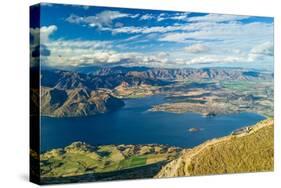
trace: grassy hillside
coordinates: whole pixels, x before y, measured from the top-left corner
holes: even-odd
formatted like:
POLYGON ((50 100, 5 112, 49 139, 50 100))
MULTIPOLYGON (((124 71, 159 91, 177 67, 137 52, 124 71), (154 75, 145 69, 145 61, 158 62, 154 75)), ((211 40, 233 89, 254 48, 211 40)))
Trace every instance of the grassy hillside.
POLYGON ((213 174, 234 173, 249 172, 268 171, 272 171, 274 167, 274 140, 273 119, 268 119, 258 123, 254 126, 250 128, 249 132, 244 132, 240 134, 227 136, 219 139, 208 141, 192 149, 184 150, 178 159, 172 161, 161 169, 161 170, 156 177, 168 177, 183 176, 206 175, 213 174))
MULTIPOLYGON (((56 149, 46 152, 40 155, 40 165, 41 177, 44 178, 72 177, 96 173, 104 173, 116 171, 120 171, 126 169, 130 169, 160 163, 165 163, 176 158, 181 150, 180 148, 165 146, 167 145, 156 145, 152 144, 144 145, 114 145, 92 146, 82 142, 75 142, 64 148, 56 149)), ((65 181, 62 178, 61 181, 65 181)), ((160 165, 158 172, 161 167, 160 165)))
POLYGON ((273 119, 268 119, 246 129, 241 129, 228 136, 211 140, 191 149, 186 149, 182 150, 179 148, 153 144, 143 145, 113 145, 93 146, 80 142, 76 142, 64 148, 56 149, 51 150, 40 155, 40 164, 41 180, 42 184, 92 181, 98 181, 122 179, 161 177, 167 177, 188 176, 246 172, 272 171, 274 166, 274 149, 273 151, 274 140, 273 119))

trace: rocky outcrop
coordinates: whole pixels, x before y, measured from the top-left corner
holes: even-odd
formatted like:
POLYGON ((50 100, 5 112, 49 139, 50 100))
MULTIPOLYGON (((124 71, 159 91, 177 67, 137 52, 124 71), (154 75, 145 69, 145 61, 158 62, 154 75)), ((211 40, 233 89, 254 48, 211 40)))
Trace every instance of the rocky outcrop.
POLYGON ((250 70, 239 68, 217 68, 219 67, 211 68, 186 68, 180 69, 156 68, 134 67, 129 68, 121 67, 104 68, 97 72, 96 71, 96 75, 101 75, 120 74, 118 73, 126 74, 126 76, 131 76, 135 78, 149 79, 168 80, 172 81, 177 80, 184 80, 188 79, 189 80, 207 79, 220 80, 254 80, 258 79, 262 80, 269 79, 273 79, 273 75, 272 73, 256 71, 257 70, 250 70))
POLYGON ((116 87, 125 82, 130 86, 135 86, 143 84, 152 85, 166 85, 176 80, 200 80, 204 79, 221 80, 262 80, 273 79, 273 73, 254 71, 236 68, 203 68, 199 69, 189 68, 182 69, 148 68, 143 68, 133 67, 129 68, 123 67, 115 67, 109 68, 101 68, 100 70, 93 73, 86 74, 77 72, 57 70, 41 70, 41 84, 46 87, 55 87, 61 89, 65 89, 86 88, 92 90, 100 88, 105 88, 112 89, 116 87))
POLYGON ((70 71, 54 70, 41 70, 41 84, 42 86, 40 91, 41 107, 41 113, 43 116, 58 117, 71 117, 90 116, 115 110, 123 106, 124 102, 120 99, 112 95, 112 91, 115 87, 122 86, 139 86, 141 87, 147 84, 150 85, 164 85, 169 83, 167 82, 156 79, 142 78, 131 75, 131 76, 121 72, 104 75, 84 74, 70 71))
POLYGON ((192 149, 183 150, 179 158, 172 161, 162 168, 160 172, 156 176, 157 178, 166 177, 188 176, 233 173, 249 172, 268 171, 272 171, 273 169, 274 152, 273 145, 274 140, 273 133, 273 118, 259 122, 248 131, 242 133, 228 136, 221 138, 208 141, 192 149))
POLYGON ((92 74, 84 74, 76 72, 69 71, 55 70, 41 70, 41 85, 45 87, 55 88, 60 89, 68 89, 85 88, 91 90, 96 90, 102 88, 112 89, 116 87, 125 82, 130 86, 137 86, 142 84, 155 85, 165 85, 171 82, 164 81, 157 78, 151 78, 147 77, 147 78, 137 76, 124 73, 113 73, 105 75, 104 74, 100 75, 92 74))
MULTIPOLYGON (((204 79, 221 80, 252 80, 273 79, 273 74, 252 71, 248 71, 243 69, 217 68, 191 69, 174 69, 134 67, 130 68, 120 67, 114 67, 99 70, 94 73, 85 74, 77 72, 57 70, 41 70, 40 79, 42 87, 41 90, 41 112, 43 116, 60 117, 71 117, 86 116, 109 112, 118 108, 124 104, 120 98, 133 97, 141 97, 154 94, 158 92, 157 87, 167 86, 179 80, 200 80, 204 79), (111 95, 112 91, 115 95, 111 95)), ((203 114, 211 112, 218 114, 225 111, 225 105, 211 103, 207 109, 205 104, 201 104, 200 100, 198 104, 192 103, 189 104, 185 102, 181 103, 161 104, 153 108, 152 111, 160 111, 183 112, 189 111, 196 112, 203 114)), ((196 88, 207 88, 206 84, 197 84, 196 88)), ((239 100, 255 101, 254 95, 248 98, 239 100)), ((187 87, 196 87, 193 85, 187 87)), ((32 97, 36 99, 37 96, 32 97)), ((230 108, 234 109, 232 105, 230 108)))
POLYGON ((41 113, 43 116, 58 117, 70 117, 89 116, 104 113, 118 109, 124 105, 123 101, 111 95, 110 91, 102 90, 96 90, 92 91, 82 88, 72 89, 66 90, 54 88, 50 88, 42 87, 41 90, 41 113))

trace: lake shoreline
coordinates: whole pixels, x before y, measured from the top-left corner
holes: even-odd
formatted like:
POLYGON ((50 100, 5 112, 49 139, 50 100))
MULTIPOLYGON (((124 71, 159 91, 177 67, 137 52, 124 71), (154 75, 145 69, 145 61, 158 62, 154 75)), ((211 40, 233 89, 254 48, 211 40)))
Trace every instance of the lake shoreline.
POLYGON ((104 145, 113 144, 117 145, 124 144, 149 144, 153 143, 181 147, 192 147, 201 143, 208 139, 224 136, 239 128, 256 123, 261 120, 265 119, 265 117, 254 113, 239 113, 225 114, 207 117, 200 114, 192 112, 182 113, 158 112, 153 112, 147 111, 154 105, 164 103, 165 96, 159 95, 136 99, 129 99, 125 101, 125 106, 115 111, 88 117, 57 118, 47 117, 41 117, 41 127, 42 131, 41 144, 41 151, 47 151, 51 149, 64 147, 76 141, 80 141, 88 143, 92 145, 104 145), (204 131, 196 132, 196 134, 190 134, 187 130, 194 127, 204 129, 204 131), (135 121, 140 118, 142 121, 135 121))
MULTIPOLYGON (((156 144, 140 145, 112 145, 94 146, 81 142, 72 143, 71 145, 64 148, 60 148, 52 150, 39 155, 41 161, 52 159, 52 161, 57 157, 63 165, 64 163, 61 159, 62 155, 65 155, 65 153, 70 153, 71 155, 78 154, 81 160, 81 156, 94 156, 91 152, 98 151, 98 148, 113 148, 105 151, 113 152, 116 148, 126 151, 126 148, 135 147, 140 148, 137 150, 143 151, 137 155, 152 156, 160 156, 161 148, 165 148, 161 153, 170 153, 172 158, 161 159, 161 157, 155 157, 159 159, 148 163, 115 170, 107 171, 88 171, 84 173, 78 173, 76 172, 62 177, 59 175, 42 175, 42 182, 46 182, 65 183, 69 180, 77 180, 78 183, 84 180, 98 181, 111 180, 116 180, 121 178, 118 174, 122 172, 122 179, 129 179, 138 176, 142 177, 139 172, 144 170, 150 174, 151 178, 154 177, 159 178, 168 176, 169 177, 174 175, 166 170, 170 165, 174 166, 175 161, 180 160, 187 155, 191 159, 196 156, 207 148, 211 147, 215 147, 222 144, 222 143, 231 142, 238 139, 250 137, 250 135, 253 135, 260 130, 269 127, 273 125, 273 118, 268 118, 270 119, 262 120, 251 126, 248 132, 241 132, 241 134, 231 134, 221 137, 208 140, 198 145, 191 148, 185 148, 173 147, 166 145, 156 144), (142 149, 147 147, 154 148, 158 148, 157 150, 152 150, 142 149)), ((191 171, 186 174, 192 175, 191 171)), ((176 173, 175 176, 179 176, 176 173)), ((122 158, 118 160, 123 160, 122 158)), ((53 168, 56 170, 56 167, 53 168)))

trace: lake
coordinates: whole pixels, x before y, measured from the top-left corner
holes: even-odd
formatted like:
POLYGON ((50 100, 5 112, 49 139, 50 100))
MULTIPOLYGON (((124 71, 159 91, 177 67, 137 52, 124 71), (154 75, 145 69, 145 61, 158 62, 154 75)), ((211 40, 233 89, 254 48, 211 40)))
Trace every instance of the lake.
POLYGON ((220 115, 213 117, 206 117, 193 113, 181 113, 181 114, 165 112, 152 112, 146 111, 154 105, 165 102, 164 96, 157 95, 135 99, 126 99, 124 107, 116 111, 104 114, 89 117, 69 118, 59 118, 41 117, 41 152, 56 148, 64 147, 76 141, 82 141, 92 145, 119 144, 165 144, 187 148, 195 146, 209 139, 224 136, 229 134, 233 131, 244 126, 252 125, 261 120, 266 118, 262 116, 254 113, 240 113, 224 115, 220 115), (188 132, 189 128, 198 128, 202 131, 194 132, 188 132))

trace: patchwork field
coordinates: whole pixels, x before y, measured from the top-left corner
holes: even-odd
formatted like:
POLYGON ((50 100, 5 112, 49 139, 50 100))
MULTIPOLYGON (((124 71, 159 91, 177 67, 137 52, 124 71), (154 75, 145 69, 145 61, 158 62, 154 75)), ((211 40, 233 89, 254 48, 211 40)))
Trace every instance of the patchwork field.
POLYGON ((269 117, 273 117, 273 85, 271 81, 251 81, 247 80, 239 81, 226 81, 204 82, 204 81, 188 83, 179 83, 175 86, 162 88, 161 93, 167 96, 167 102, 165 103, 153 106, 149 111, 164 111, 178 113, 189 112, 193 112, 208 116, 214 116, 218 114, 223 114, 245 112, 254 112, 269 117))
POLYGON ((176 158, 181 150, 180 148, 164 146, 165 145, 117 145, 91 146, 85 143, 80 142, 76 142, 62 149, 54 149, 40 155, 40 165, 42 178, 75 176, 93 173, 102 173, 121 170, 134 168, 154 164, 161 162, 167 162, 176 158))

